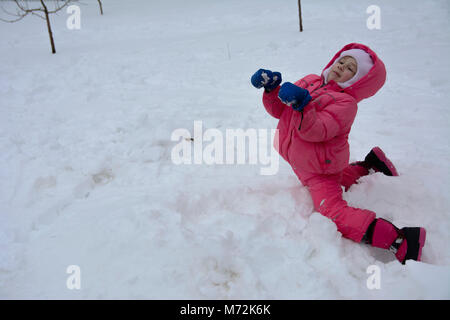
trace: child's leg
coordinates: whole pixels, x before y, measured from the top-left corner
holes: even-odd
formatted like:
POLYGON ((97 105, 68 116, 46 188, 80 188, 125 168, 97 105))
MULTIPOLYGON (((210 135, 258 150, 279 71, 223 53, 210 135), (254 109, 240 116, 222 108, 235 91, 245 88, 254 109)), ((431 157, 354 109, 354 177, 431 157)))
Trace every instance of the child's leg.
POLYGON ((360 177, 364 176, 369 174, 369 169, 372 169, 376 172, 381 172, 389 176, 398 176, 397 170, 393 164, 386 156, 382 150, 378 147, 374 147, 366 156, 364 161, 360 161, 352 163, 343 171, 341 184, 345 187, 345 192, 349 189, 351 185, 355 184, 360 177))
POLYGON ((368 243, 375 247, 388 249, 394 252, 397 259, 402 263, 409 259, 420 261, 423 247, 425 245, 426 229, 419 227, 408 227, 399 229, 389 222, 383 219, 376 219, 374 212, 367 210, 349 207, 346 201, 342 200, 342 190, 340 185, 341 179, 341 175, 318 175, 296 171, 296 173, 304 185, 308 187, 313 201, 315 210, 332 220, 336 225, 338 230, 344 237, 360 243, 363 239, 368 243))
POLYGON ((360 177, 364 176, 369 174, 369 170, 364 166, 363 166, 361 162, 356 162, 348 165, 348 167, 344 169, 342 174, 341 185, 345 187, 345 192, 349 189, 351 185, 355 184, 360 177))
POLYGON ((375 218, 375 213, 371 211, 348 206, 347 202, 342 199, 342 191, 340 183, 341 179, 341 175, 314 175, 302 180, 309 190, 312 197, 315 209, 323 215, 331 219, 336 225, 339 231, 343 236, 356 242, 360 242, 368 228, 375 218))

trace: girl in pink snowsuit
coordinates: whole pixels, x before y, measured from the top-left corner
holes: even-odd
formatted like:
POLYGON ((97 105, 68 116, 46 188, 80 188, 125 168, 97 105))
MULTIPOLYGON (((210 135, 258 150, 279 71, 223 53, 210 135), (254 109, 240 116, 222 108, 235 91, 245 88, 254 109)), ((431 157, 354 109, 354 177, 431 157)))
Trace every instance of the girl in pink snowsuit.
POLYGON ((293 84, 288 82, 281 85, 281 73, 262 69, 258 70, 252 77, 251 82, 257 88, 264 87, 263 103, 268 113, 279 120, 274 145, 282 157, 289 163, 300 180, 309 190, 313 201, 315 210, 333 221, 343 236, 357 242, 364 241, 376 247, 388 249, 394 252, 398 260, 402 263, 409 259, 420 260, 426 233, 425 228, 405 228, 399 229, 386 220, 377 218, 374 212, 348 206, 347 202, 342 199, 342 185, 346 190, 362 176, 369 174, 370 169, 392 176, 398 175, 396 169, 379 147, 373 148, 363 161, 349 164, 349 153, 348 136, 357 111, 358 102, 375 94, 384 85, 386 78, 386 71, 383 62, 369 47, 355 42, 342 47, 326 66, 320 76, 314 74, 308 75, 293 84))

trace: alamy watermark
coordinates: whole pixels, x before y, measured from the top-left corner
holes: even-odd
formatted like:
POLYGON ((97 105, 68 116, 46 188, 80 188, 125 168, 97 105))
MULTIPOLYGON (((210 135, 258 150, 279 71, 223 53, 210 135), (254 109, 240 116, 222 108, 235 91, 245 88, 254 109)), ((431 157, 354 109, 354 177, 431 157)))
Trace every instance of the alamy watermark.
POLYGON ((66 12, 70 15, 67 19, 66 21, 66 25, 69 30, 77 30, 81 29, 81 10, 79 6, 77 5, 71 5, 67 8, 66 12))
POLYGON ((261 165, 260 172, 261 175, 274 175, 278 172, 279 166, 279 156, 276 150, 272 146, 272 141, 278 138, 277 129, 270 129, 226 129, 224 134, 221 130, 214 128, 210 128, 204 131, 202 121, 194 121, 194 131, 192 136, 188 129, 182 128, 174 130, 171 136, 171 140, 179 142, 172 148, 171 155, 171 159, 173 163, 177 165, 184 164, 204 164, 208 165, 239 164, 261 165))
POLYGON ((372 290, 377 289, 377 290, 381 289, 381 270, 379 266, 375 265, 371 265, 366 269, 366 273, 370 275, 366 282, 366 285, 369 290, 372 290))
POLYGON ((381 10, 379 6, 375 5, 369 5, 371 6, 367 7, 366 12, 368 14, 372 14, 367 18, 366 23, 366 25, 369 30, 373 30, 375 29, 380 30, 381 28, 381 10))
POLYGON ((81 289, 81 270, 79 266, 77 265, 69 265, 66 270, 66 273, 70 274, 66 281, 66 285, 68 289, 72 290, 76 289, 77 290, 81 289))

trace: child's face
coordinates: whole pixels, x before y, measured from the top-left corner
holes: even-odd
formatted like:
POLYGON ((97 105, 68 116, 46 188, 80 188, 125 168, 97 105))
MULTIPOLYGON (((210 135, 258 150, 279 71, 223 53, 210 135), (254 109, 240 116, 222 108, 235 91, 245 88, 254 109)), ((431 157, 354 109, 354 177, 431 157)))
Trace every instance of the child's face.
POLYGON ((348 56, 344 56, 335 63, 328 74, 327 82, 333 80, 340 83, 345 82, 349 80, 356 74, 357 68, 357 64, 356 60, 352 57, 348 56))

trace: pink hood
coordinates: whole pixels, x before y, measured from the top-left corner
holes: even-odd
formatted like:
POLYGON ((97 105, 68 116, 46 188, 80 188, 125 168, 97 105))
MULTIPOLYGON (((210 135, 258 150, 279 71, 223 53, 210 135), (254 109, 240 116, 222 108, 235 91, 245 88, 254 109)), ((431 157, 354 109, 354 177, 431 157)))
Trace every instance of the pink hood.
POLYGON ((354 43, 350 43, 345 46, 339 51, 335 55, 322 71, 322 81, 324 80, 323 75, 324 71, 332 65, 333 65, 336 59, 340 56, 341 52, 352 49, 361 49, 367 52, 370 56, 374 64, 367 74, 360 79, 352 85, 346 88, 341 90, 341 91, 349 94, 355 98, 357 102, 369 97, 373 96, 384 84, 386 80, 386 71, 385 66, 381 59, 368 47, 362 44, 354 43))

